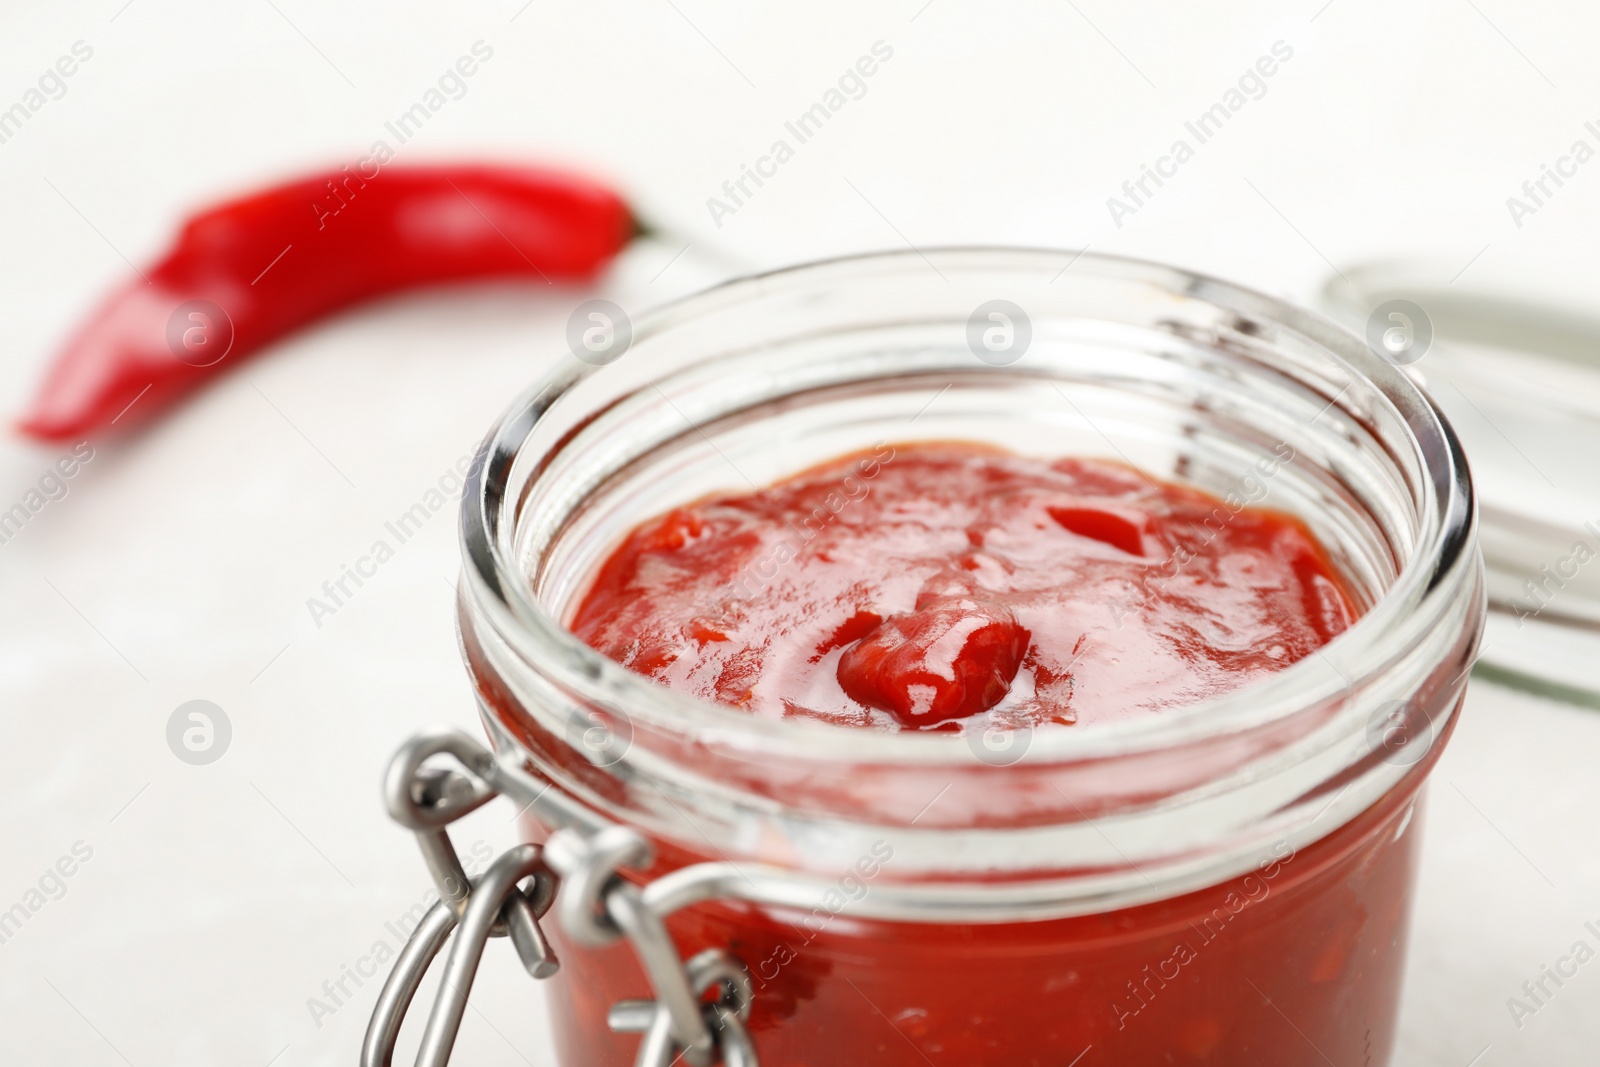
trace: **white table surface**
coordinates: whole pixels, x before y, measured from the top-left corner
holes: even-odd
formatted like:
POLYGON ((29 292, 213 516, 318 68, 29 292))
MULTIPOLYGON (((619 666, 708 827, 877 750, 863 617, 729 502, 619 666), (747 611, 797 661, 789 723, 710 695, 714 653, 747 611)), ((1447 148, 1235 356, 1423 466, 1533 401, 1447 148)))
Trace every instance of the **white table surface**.
MULTIPOLYGON (((99 0, 0 11, 0 110, 81 39, 94 55, 0 150, 0 395, 19 412, 47 357, 96 297, 160 250, 179 213, 201 200, 321 163, 354 160, 476 40, 494 57, 403 151, 407 160, 479 155, 578 163, 612 179, 678 237, 634 250, 600 290, 636 308, 713 281, 733 262, 768 266, 851 250, 956 242, 1074 246, 1168 259, 1305 301, 1331 269, 1408 251, 1566 294, 1594 289, 1600 162, 1581 170, 1518 228, 1504 203, 1596 120, 1598 10, 1493 0, 1118 5, 1105 0, 1007 7, 946 0, 765 6, 685 0, 620 3, 311 4, 301 0, 99 0), (1280 39, 1294 57, 1150 202, 1117 228, 1104 203, 1280 39), (715 228, 704 203, 880 39, 893 59, 737 213, 715 228)), ((376 780, 393 745, 423 723, 474 724, 452 637, 453 517, 436 517, 336 616, 314 627, 304 601, 426 490, 556 352, 567 312, 590 293, 502 286, 429 293, 362 309, 288 341, 139 437, 97 441, 95 459, 0 554, 1 910, 18 901, 78 841, 93 854, 0 950, 0 1062, 156 1065, 351 1064, 377 982, 319 1021, 306 1002, 373 946, 425 889, 413 843, 381 813, 376 780), (168 716, 191 698, 215 701, 232 721, 231 748, 209 767, 180 763, 164 740, 168 716)), ((1600 963, 1590 963, 1519 1030, 1505 1002, 1600 920, 1600 853, 1591 844, 1600 795, 1600 717, 1476 682, 1461 727, 1435 776, 1398 1064, 1437 1067, 1592 1063, 1600 1034, 1600 963)), ((461 1063, 551 1063, 543 1008, 508 951, 491 951, 460 1041, 461 1063)), ((58 453, 12 439, 0 444, 0 507, 21 498, 58 453)), ((508 844, 505 811, 477 812, 458 839, 508 844)))

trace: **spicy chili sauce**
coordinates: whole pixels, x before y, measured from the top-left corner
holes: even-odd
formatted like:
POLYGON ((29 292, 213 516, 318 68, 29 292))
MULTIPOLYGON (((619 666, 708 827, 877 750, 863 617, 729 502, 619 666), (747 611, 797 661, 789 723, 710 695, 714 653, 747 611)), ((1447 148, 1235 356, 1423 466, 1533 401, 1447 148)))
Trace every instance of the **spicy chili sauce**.
POLYGON ((572 620, 572 629, 593 648, 669 687, 766 716, 808 718, 877 729, 948 729, 981 714, 1010 727, 1106 721, 1194 703, 1300 660, 1348 627, 1356 611, 1324 552, 1300 521, 1250 504, 1279 460, 1252 472, 1225 498, 1154 480, 1127 466, 1088 459, 1037 460, 968 443, 892 445, 828 463, 763 490, 712 497, 647 522, 630 534, 605 562, 572 620))
MULTIPOLYGON (((1297 519, 1254 506, 1289 453, 1264 458, 1223 497, 1154 480, 1123 464, 1083 459, 1040 460, 968 443, 883 446, 822 465, 764 490, 711 497, 638 526, 607 558, 572 618, 572 629, 600 652, 670 687, 759 715, 839 723, 847 759, 849 729, 954 730, 1023 725, 1064 730, 1193 704, 1308 656, 1352 624, 1358 609, 1322 548, 1297 519)), ((749 1026, 762 1062, 780 1067, 871 1064, 886 1067, 1094 1067, 1382 1065, 1392 1044, 1415 853, 1415 781, 1305 848, 1279 842, 1242 876, 1169 899, 1058 920, 988 924, 894 922, 857 916, 850 906, 895 868, 895 842, 886 839, 841 876, 836 902, 809 912, 713 900, 673 915, 668 925, 684 958, 708 947, 727 947, 747 966, 756 990, 749 1026)), ((565 1064, 631 1064, 638 1036, 607 1032, 608 1006, 649 989, 629 944, 590 950, 551 930, 566 972, 552 985, 556 1039, 565 1064)))

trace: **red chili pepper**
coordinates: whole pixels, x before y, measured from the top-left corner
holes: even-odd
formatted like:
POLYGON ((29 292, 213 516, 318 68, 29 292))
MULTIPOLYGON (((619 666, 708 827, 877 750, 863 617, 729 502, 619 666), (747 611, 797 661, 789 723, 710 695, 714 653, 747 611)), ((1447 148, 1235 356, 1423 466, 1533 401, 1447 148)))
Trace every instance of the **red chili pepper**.
POLYGON ((188 220, 167 257, 111 295, 56 359, 20 429, 41 440, 77 440, 92 432, 144 420, 221 372, 297 328, 368 298, 431 283, 502 276, 527 276, 547 282, 579 282, 593 278, 640 229, 622 199, 597 184, 572 176, 534 169, 478 166, 388 167, 368 179, 346 170, 284 184, 213 208, 188 220))

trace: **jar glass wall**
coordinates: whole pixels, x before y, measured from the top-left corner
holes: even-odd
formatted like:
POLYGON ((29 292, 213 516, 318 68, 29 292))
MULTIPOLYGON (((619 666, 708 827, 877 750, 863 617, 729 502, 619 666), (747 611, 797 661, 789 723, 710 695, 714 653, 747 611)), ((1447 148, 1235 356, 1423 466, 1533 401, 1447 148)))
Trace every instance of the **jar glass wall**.
MULTIPOLYGON (((492 433, 463 505, 462 640, 492 738, 572 799, 656 842, 655 875, 708 859, 765 864, 822 893, 823 908, 785 908, 764 881, 673 916, 681 953, 730 946, 757 982, 751 1028, 763 1062, 1066 1063, 1082 1051, 1117 1064, 1383 1062, 1392 1037, 1416 839, 1415 798, 1452 725, 1482 624, 1483 596, 1470 482, 1451 429, 1410 381, 1334 325, 1256 293, 1161 266, 1105 257, 1016 250, 951 250, 846 259, 736 282, 642 318, 622 359, 598 368, 574 359, 520 401, 492 433), (1223 697, 1153 716, 1000 735, 892 734, 761 718, 669 691, 588 649, 562 625, 606 553, 638 522, 717 490, 767 483, 875 443, 954 439, 995 444, 1027 455, 1108 457, 1218 495, 1293 512, 1317 535, 1362 606, 1361 620, 1315 655, 1223 697), (1009 301, 1028 341, 997 360, 976 337, 992 300, 1009 301)), ((555 994, 564 1063, 629 1063, 637 1037, 606 1033, 605 1012, 616 999, 648 994, 627 946, 582 950, 551 932, 564 959, 555 994)))

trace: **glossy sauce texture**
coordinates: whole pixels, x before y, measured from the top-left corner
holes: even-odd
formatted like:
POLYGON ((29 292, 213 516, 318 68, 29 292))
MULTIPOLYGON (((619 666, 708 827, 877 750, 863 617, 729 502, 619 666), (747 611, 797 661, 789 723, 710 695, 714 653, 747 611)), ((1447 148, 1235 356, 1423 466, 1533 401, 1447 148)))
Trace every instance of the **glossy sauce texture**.
POLYGON ((1224 498, 1156 481, 1124 465, 1088 459, 1042 460, 958 442, 888 445, 837 460, 763 490, 708 498, 639 526, 607 559, 570 623, 582 640, 626 666, 681 691, 769 716, 804 716, 841 724, 908 729, 960 729, 963 721, 1010 727, 1102 721, 1148 714, 1211 697, 1303 658, 1347 628, 1357 613, 1321 547, 1297 519, 1256 507, 1285 456, 1264 457, 1224 498))
MULTIPOLYGON (((832 462, 764 490, 709 498, 641 525, 605 561, 571 623, 580 636, 608 656, 673 688, 770 717, 801 716, 878 729, 963 729, 1044 723, 1049 730, 1156 713, 1224 692, 1311 654, 1349 626, 1358 613, 1324 552, 1298 520, 1257 506, 1290 453, 1261 458, 1222 498, 1154 480, 1124 465, 1087 459, 1038 460, 957 442, 882 447, 832 462)), ((980 925, 880 921, 852 913, 880 880, 897 878, 893 833, 839 876, 837 899, 810 913, 717 900, 690 907, 669 921, 681 955, 725 946, 747 966, 757 992, 749 1025, 763 1064, 991 1067, 1382 1065, 1392 1044, 1415 852, 1415 778, 1351 821, 1297 852, 1281 840, 1249 872, 1208 888, 1148 904, 1058 920, 980 925)), ((550 931, 565 968, 553 987, 561 1062, 589 1067, 630 1063, 638 1038, 605 1031, 608 1005, 649 988, 629 945, 585 949, 550 931)), ((723 856, 673 854, 670 867, 723 856)))
MULTIPOLYGON (((1220 885, 1162 902, 1062 920, 998 925, 931 925, 858 920, 847 903, 838 913, 772 911, 721 901, 679 912, 668 924, 683 957, 709 947, 729 948, 746 964, 756 993, 749 1025, 763 1067, 1283 1067, 1384 1067, 1393 1043, 1416 858, 1415 793, 1402 789, 1322 840, 1297 851, 1280 842, 1251 871, 1220 885)), ((649 986, 627 942, 595 950, 573 944, 558 924, 547 924, 564 971, 550 984, 555 1034, 563 1067, 628 1067, 639 1038, 607 1031, 606 1011, 618 999, 645 996, 649 986)), ((893 848, 885 841, 840 880, 845 896, 858 900, 894 868, 893 848)))

